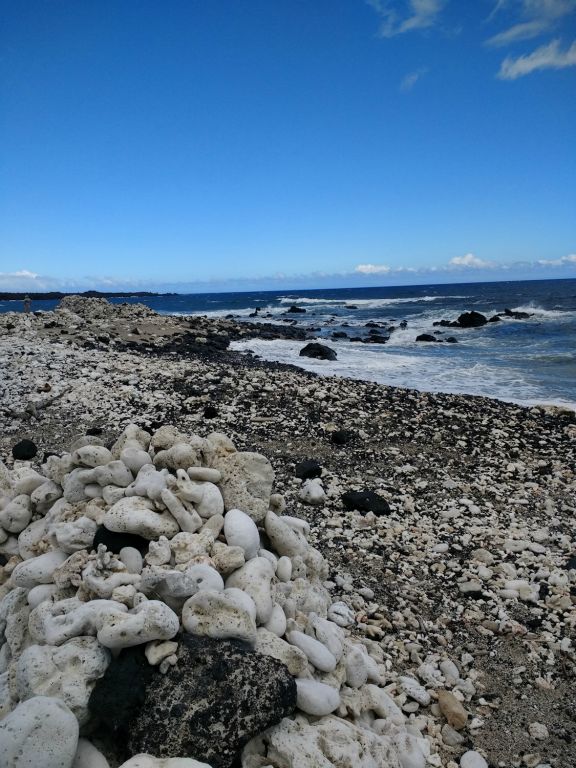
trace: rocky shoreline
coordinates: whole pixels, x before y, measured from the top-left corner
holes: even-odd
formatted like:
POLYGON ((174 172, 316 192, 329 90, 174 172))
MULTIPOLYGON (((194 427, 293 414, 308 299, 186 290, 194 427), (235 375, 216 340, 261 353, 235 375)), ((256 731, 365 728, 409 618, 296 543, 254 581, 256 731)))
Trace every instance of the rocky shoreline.
MULTIPOLYGON (((256 334, 305 340, 305 332, 290 325, 250 325, 227 319, 161 317, 142 305, 108 305, 105 301, 67 298, 62 310, 50 313, 0 315, 0 457, 12 471, 14 445, 26 438, 38 448, 30 463, 36 470, 48 453, 61 454, 80 437, 90 435, 109 446, 131 422, 151 434, 170 424, 186 435, 228 434, 238 449, 267 456, 275 473, 274 491, 286 499, 286 513, 310 525, 309 544, 325 556, 330 599, 345 604, 354 616, 347 632, 377 661, 383 689, 415 733, 429 745, 428 765, 469 768, 483 765, 570 768, 576 763, 575 625, 576 621, 575 464, 576 425, 573 414, 556 409, 524 408, 485 398, 424 393, 338 378, 321 378, 292 367, 268 364, 226 349, 230 341, 256 334), (342 497, 354 490, 364 495, 351 510, 342 497), (313 460, 306 470, 296 467, 305 459, 313 460)), ((367 712, 348 706, 346 721, 369 723, 367 712)), ((5 590, 15 564, 2 570, 5 590)))

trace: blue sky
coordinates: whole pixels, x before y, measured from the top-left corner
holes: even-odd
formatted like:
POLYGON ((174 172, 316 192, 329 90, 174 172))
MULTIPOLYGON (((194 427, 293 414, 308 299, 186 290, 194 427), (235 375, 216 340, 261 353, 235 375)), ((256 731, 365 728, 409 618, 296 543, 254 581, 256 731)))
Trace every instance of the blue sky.
POLYGON ((252 0, 26 0, 4 4, 1 61, 0 290, 103 288, 188 289, 310 287, 576 276, 576 0, 252 0))

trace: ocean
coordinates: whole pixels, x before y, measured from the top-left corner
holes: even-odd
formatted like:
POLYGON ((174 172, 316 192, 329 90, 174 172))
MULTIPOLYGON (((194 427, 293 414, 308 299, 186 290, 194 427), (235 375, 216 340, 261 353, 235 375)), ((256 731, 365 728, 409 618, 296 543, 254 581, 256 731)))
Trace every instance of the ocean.
MULTIPOLYGON (((290 363, 322 375, 337 375, 426 391, 479 395, 522 404, 549 403, 576 407, 576 279, 558 280, 315 290, 197 294, 110 300, 115 303, 139 301, 164 314, 221 316, 232 315, 237 319, 253 322, 295 322, 298 326, 310 329, 338 354, 335 362, 299 357, 302 342, 283 340, 249 340, 232 343, 235 350, 250 350, 264 360, 290 363), (456 319, 462 312, 474 310, 490 317, 506 308, 532 314, 528 319, 505 318, 478 328, 443 328, 432 325, 435 321, 456 319), (374 329, 385 334, 390 326, 395 327, 386 344, 353 343, 350 338, 366 338, 374 329), (442 332, 437 338, 455 337, 458 343, 437 343, 415 342, 418 334, 442 332), (296 314, 286 312, 293 305, 307 311, 296 314), (343 338, 331 338, 335 332, 348 334, 343 338), (372 329, 366 323, 376 323, 385 327, 372 329)), ((21 302, 0 302, 0 312, 21 309, 21 302)), ((53 309, 55 301, 36 301, 32 309, 53 309)))

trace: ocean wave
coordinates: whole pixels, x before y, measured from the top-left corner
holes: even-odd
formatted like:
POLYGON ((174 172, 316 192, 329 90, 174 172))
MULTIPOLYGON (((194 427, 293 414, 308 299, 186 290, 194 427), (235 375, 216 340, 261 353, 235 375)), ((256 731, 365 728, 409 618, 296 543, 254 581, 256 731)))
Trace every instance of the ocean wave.
POLYGON ((231 349, 239 351, 251 351, 265 360, 290 364, 324 376, 338 376, 355 379, 374 381, 381 384, 414 389, 422 391, 483 396, 524 405, 553 404, 576 408, 576 403, 558 393, 548 393, 546 387, 529 379, 529 372, 513 365, 503 366, 456 356, 441 354, 448 345, 433 345, 430 349, 414 354, 368 348, 363 345, 351 345, 346 342, 331 342, 327 345, 337 351, 338 359, 334 361, 317 360, 298 356, 303 343, 286 340, 268 340, 250 339, 231 343, 231 349))
POLYGON ((429 296, 394 298, 370 299, 357 299, 353 298, 345 299, 332 299, 290 296, 286 296, 279 299, 281 304, 295 305, 304 304, 334 306, 347 307, 345 306, 355 305, 362 308, 376 308, 389 306, 398 304, 439 301, 450 299, 467 299, 467 296, 429 296))
POLYGON ((572 316, 576 315, 576 312, 567 310, 547 309, 537 305, 529 303, 529 304, 517 306, 510 309, 515 312, 526 312, 538 317, 549 318, 553 319, 563 317, 572 316))

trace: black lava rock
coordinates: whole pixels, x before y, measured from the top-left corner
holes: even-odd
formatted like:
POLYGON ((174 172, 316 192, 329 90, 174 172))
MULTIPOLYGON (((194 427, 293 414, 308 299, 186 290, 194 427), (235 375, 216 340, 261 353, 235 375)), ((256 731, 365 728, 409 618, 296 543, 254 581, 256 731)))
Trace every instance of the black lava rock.
POLYGON ((294 679, 283 664, 275 659, 255 653, 247 644, 234 640, 217 640, 185 634, 179 637, 178 662, 164 674, 147 664, 141 648, 125 649, 109 666, 104 677, 97 682, 89 702, 90 711, 98 717, 107 730, 107 738, 126 745, 128 754, 148 753, 160 757, 189 757, 209 763, 214 768, 231 768, 244 745, 253 737, 275 724, 295 710, 296 688, 294 679))
POLYGON ((298 307, 294 305, 292 305, 287 311, 287 313, 297 313, 301 314, 302 313, 306 313, 306 309, 298 307))
POLYGON ((369 490, 361 491, 348 491, 343 494, 341 498, 345 508, 350 511, 355 510, 362 512, 372 512, 378 516, 389 514, 391 510, 387 501, 373 491, 369 490))
POLYGON ((210 419, 214 418, 218 415, 218 411, 216 407, 212 405, 207 405, 204 409, 203 415, 205 419, 210 419))
POLYGON ((300 350, 299 355, 318 359, 331 360, 336 360, 337 356, 336 352, 328 346, 315 342, 310 342, 300 350))
POLYGON ((13 446, 12 451, 13 458, 16 460, 29 460, 35 457, 37 453, 37 445, 32 441, 27 439, 23 439, 13 446))
POLYGON ((433 336, 434 335, 424 333, 417 336, 416 339, 417 342, 437 342, 440 340, 433 336))
POLYGON ((322 466, 315 460, 311 459, 307 459, 295 465, 295 476, 303 480, 320 477, 322 472, 322 466))
POLYGON ((533 316, 533 313, 529 313, 520 311, 515 311, 508 309, 510 308, 505 308, 503 314, 508 317, 515 319, 527 319, 533 316))
POLYGON ((98 526, 92 546, 95 551, 99 544, 104 544, 109 552, 119 553, 122 548, 127 547, 134 547, 143 555, 147 553, 150 541, 136 534, 112 532, 103 526, 98 526))
POLYGON ((351 430, 341 429, 342 430, 337 430, 331 433, 331 442, 336 445, 344 445, 348 443, 353 440, 356 436, 355 432, 351 430))
POLYGON ((456 337, 450 336, 443 340, 448 343, 458 343, 458 339, 456 337))
POLYGON ((475 311, 462 313, 459 317, 457 322, 459 326, 464 328, 479 327, 485 325, 489 320, 482 314, 475 311))

